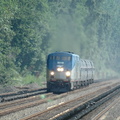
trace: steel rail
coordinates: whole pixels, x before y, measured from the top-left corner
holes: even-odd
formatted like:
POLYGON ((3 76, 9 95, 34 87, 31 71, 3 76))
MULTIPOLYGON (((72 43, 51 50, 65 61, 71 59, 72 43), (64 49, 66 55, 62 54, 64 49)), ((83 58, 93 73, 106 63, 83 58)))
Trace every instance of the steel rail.
MULTIPOLYGON (((103 88, 102 88, 96 91, 89 93, 86 95, 84 95, 75 99, 68 101, 69 102, 60 103, 54 106, 50 107, 45 110, 41 112, 39 112, 29 116, 22 119, 20 120, 28 120, 38 116, 40 116, 47 113, 48 112, 55 109, 66 105, 73 102, 74 104, 75 102, 76 101, 81 100, 81 99, 86 97, 91 96, 97 92, 99 92, 97 91, 101 92, 103 90, 107 89, 108 91, 108 86, 103 88)), ((66 111, 68 112, 72 110, 72 109, 76 109, 74 108, 81 105, 85 103, 86 102, 84 102, 80 103, 80 104, 75 106, 75 107, 69 109, 65 110, 64 114, 65 112, 66 114, 66 111)), ((60 115, 64 113, 60 113, 61 114, 57 115, 57 117, 60 116, 62 116, 60 115)), ((86 103, 88 101, 87 99, 86 103)), ((56 118, 54 117, 53 117, 54 119, 56 118)), ((99 93, 99 95, 100 94, 102 93, 99 93)), ((93 98, 95 97, 94 95, 93 98)), ((109 87, 109 89, 110 89, 110 88, 109 87)), ((51 119, 52 119, 52 118, 51 117, 51 119)))
POLYGON ((93 120, 97 120, 107 113, 111 108, 117 104, 118 104, 119 100, 120 102, 120 97, 118 98, 114 101, 108 106, 99 113, 93 118, 91 119, 93 120))

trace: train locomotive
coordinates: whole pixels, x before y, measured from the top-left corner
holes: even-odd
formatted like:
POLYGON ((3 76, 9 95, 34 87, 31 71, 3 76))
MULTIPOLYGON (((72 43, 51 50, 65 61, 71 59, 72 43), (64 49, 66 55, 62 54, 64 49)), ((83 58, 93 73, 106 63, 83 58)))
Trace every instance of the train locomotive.
POLYGON ((63 92, 67 92, 81 87, 81 86, 85 86, 90 84, 94 82, 94 73, 95 71, 93 62, 89 60, 85 60, 80 58, 80 56, 71 52, 55 52, 50 54, 49 54, 47 58, 47 92, 55 92, 59 93, 63 92))

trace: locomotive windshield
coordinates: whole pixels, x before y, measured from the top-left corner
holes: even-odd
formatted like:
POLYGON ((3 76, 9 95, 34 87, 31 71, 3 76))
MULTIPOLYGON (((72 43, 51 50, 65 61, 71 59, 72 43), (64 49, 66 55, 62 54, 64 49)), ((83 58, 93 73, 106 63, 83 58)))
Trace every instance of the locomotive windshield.
POLYGON ((71 59, 72 61, 72 56, 68 54, 62 54, 64 53, 60 54, 55 54, 49 55, 47 61, 47 65, 49 69, 57 70, 57 68, 62 67, 64 67, 64 71, 66 69, 70 69, 68 70, 72 69, 72 64, 71 59))
POLYGON ((69 56, 50 56, 50 60, 59 60, 66 61, 70 61, 71 59, 71 57, 69 56))

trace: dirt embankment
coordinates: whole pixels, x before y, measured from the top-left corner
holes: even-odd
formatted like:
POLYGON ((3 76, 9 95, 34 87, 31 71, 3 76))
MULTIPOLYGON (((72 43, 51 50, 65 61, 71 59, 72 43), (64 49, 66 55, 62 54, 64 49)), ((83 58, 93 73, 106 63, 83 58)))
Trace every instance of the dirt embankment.
POLYGON ((31 83, 33 84, 29 84, 24 86, 11 86, 7 85, 7 86, 0 85, 0 94, 4 93, 13 92, 17 92, 22 90, 22 88, 25 89, 33 89, 42 88, 36 83, 31 83))

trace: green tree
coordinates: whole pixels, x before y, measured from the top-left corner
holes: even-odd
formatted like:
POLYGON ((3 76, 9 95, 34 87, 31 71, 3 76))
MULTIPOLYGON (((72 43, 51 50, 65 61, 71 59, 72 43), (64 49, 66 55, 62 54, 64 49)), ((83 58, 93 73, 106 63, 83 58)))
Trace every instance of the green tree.
POLYGON ((15 58, 13 54, 12 55, 13 50, 11 46, 11 41, 13 37, 15 34, 13 30, 10 28, 12 28, 11 24, 11 20, 12 20, 16 11, 15 5, 16 4, 11 1, 12 0, 4 1, 6 0, 1 0, 0 3, 0 84, 1 82, 5 83, 11 79, 11 76, 13 76, 11 72, 10 73, 11 69, 15 68, 14 63, 14 58, 15 58))
POLYGON ((49 32, 49 26, 47 22, 48 21, 47 19, 49 16, 49 10, 48 12, 49 7, 47 5, 47 1, 43 0, 35 0, 34 2, 31 0, 24 1, 20 1, 18 0, 18 6, 19 10, 15 15, 13 20, 12 21, 13 30, 16 34, 12 40, 12 47, 17 48, 19 51, 16 57, 16 65, 20 67, 21 69, 21 73, 23 70, 27 70, 33 73, 35 72, 33 71, 37 71, 41 72, 43 69, 43 65, 45 65, 45 57, 47 53, 48 49, 49 42, 49 38, 50 36, 48 30, 49 32))

